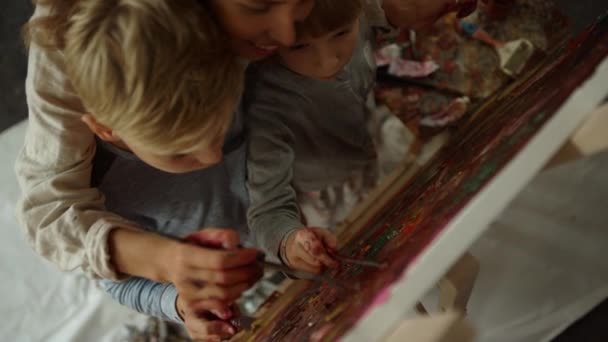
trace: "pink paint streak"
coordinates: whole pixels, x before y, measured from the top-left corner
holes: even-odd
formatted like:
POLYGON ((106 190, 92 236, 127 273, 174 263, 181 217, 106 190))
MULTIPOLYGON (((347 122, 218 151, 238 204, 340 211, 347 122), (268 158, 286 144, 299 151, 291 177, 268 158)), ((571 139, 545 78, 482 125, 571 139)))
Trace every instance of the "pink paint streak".
POLYGON ((390 291, 392 286, 390 285, 381 290, 376 296, 372 302, 364 311, 362 317, 364 317, 375 308, 388 302, 391 296, 391 292, 390 291))

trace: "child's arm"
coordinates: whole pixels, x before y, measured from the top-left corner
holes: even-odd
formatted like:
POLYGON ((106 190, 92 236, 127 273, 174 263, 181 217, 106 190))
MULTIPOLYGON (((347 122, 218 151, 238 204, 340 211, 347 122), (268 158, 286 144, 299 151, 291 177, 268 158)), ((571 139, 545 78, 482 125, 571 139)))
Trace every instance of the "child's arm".
MULTIPOLYGON (((294 189, 291 184, 293 179, 293 166, 295 155, 293 148, 293 137, 290 130, 281 122, 281 116, 276 113, 272 105, 268 106, 261 103, 257 103, 249 107, 250 133, 248 164, 248 188, 251 202, 248 212, 248 223, 261 249, 268 253, 269 258, 281 261, 289 266, 308 271, 319 272, 322 266, 336 267, 337 263, 330 255, 330 250, 336 248, 335 239, 331 233, 320 229, 306 228, 302 223, 294 189)), ((298 115, 295 111, 289 115, 298 115)))
POLYGON ((178 313, 176 305, 177 297, 177 291, 174 285, 170 283, 158 283, 144 278, 132 277, 125 281, 121 282, 106 280, 101 281, 102 288, 115 300, 121 304, 141 313, 177 323, 182 323, 182 319, 178 313))
MULTIPOLYGON (((184 324, 193 339, 207 338, 211 335, 217 335, 223 338, 230 338, 235 332, 234 328, 224 320, 231 318, 235 313, 232 309, 233 303, 252 285, 261 277, 262 271, 256 264, 258 250, 239 248, 240 244, 238 233, 230 230, 207 228, 186 237, 191 243, 180 242, 186 250, 181 255, 194 266, 183 270, 181 279, 171 278, 176 285, 167 282, 161 283, 138 277, 133 277, 121 282, 102 280, 103 288, 118 302, 141 313, 184 324), (206 248, 196 244, 219 246, 226 249, 206 248), (214 315, 201 315, 200 312, 210 312, 214 315)), ((137 250, 144 253, 145 247, 137 250)))
POLYGON ((137 225, 105 210, 103 196, 98 189, 91 187, 92 160, 95 153, 95 142, 93 134, 80 119, 85 110, 78 96, 73 90, 65 73, 62 55, 58 52, 44 50, 32 43, 29 51, 28 70, 26 85, 29 119, 24 145, 15 165, 16 174, 22 190, 22 197, 17 206, 17 217, 27 236, 27 240, 36 252, 63 270, 72 270, 80 268, 92 276, 116 280, 124 278, 125 274, 142 276, 158 280, 165 273, 152 250, 144 249, 134 256, 122 257, 130 252, 135 244, 155 245, 154 251, 172 246, 171 241, 158 235, 140 230, 137 225))
POLYGON ((237 314, 231 304, 217 304, 213 307, 208 307, 205 315, 201 309, 195 311, 187 310, 187 304, 178 301, 178 294, 174 285, 169 283, 162 283, 154 282, 144 278, 137 278, 133 277, 123 282, 117 282, 106 280, 102 280, 101 284, 104 290, 115 300, 121 304, 143 314, 156 317, 168 321, 172 321, 179 324, 184 324, 191 338, 195 340, 208 340, 214 335, 218 336, 223 340, 231 338, 237 330, 227 321, 237 314))

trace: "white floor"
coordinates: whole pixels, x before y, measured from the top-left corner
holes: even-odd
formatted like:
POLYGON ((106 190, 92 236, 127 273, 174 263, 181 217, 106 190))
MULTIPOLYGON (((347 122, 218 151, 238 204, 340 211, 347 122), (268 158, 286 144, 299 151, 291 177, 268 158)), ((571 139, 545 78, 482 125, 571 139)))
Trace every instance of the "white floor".
MULTIPOLYGON (((475 245, 471 252, 481 260, 481 272, 469 306, 469 315, 479 332, 479 341, 547 341, 608 296, 608 264, 602 253, 602 247, 608 246, 608 178, 608 153, 584 161, 558 168, 542 174, 524 191, 475 245)), ((23 137, 25 126, 23 122, 0 135, 0 224, 5 233, 0 240, 0 318, 0 335, 7 341, 114 341, 124 330, 123 323, 134 321, 140 322, 141 318, 111 302, 88 279, 76 274, 62 274, 34 254, 26 244, 19 228, 14 220, 14 205, 19 193, 13 172, 12 165, 23 137)))
POLYGON ((14 219, 14 210, 19 191, 13 171, 13 162, 21 145, 25 130, 25 122, 0 134, 0 224, 3 233, 0 239, 0 324, 0 341, 53 342, 84 341, 118 341, 120 336, 125 333, 124 322, 141 322, 141 317, 113 302, 98 289, 93 282, 79 274, 64 274, 59 272, 30 249, 14 219))
POLYGON ((481 272, 470 303, 470 317, 480 330, 480 341, 543 341, 551 338, 608 296, 608 263, 604 253, 608 243, 608 152, 591 158, 542 173, 515 200, 470 251, 481 260, 481 272))

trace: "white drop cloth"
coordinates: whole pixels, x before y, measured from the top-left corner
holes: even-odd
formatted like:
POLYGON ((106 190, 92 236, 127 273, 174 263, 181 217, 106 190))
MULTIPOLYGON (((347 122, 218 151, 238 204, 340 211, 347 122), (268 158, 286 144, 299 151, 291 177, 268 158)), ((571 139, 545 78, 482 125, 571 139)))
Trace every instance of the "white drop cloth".
POLYGON ((0 238, 0 334, 2 341, 26 342, 115 341, 125 333, 125 323, 141 323, 142 317, 113 302, 91 281, 78 273, 62 273, 34 253, 27 244, 24 237, 14 218, 15 203, 20 192, 13 172, 13 163, 23 140, 25 129, 25 121, 0 134, 0 228, 3 234, 0 238))

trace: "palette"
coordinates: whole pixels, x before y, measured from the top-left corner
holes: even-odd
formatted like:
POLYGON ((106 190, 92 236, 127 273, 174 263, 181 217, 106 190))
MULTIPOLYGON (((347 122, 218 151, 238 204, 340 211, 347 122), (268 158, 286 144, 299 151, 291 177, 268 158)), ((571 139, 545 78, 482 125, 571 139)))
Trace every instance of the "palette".
POLYGON ((348 264, 326 274, 345 282, 360 283, 361 291, 348 291, 323 284, 296 280, 254 323, 251 330, 242 332, 233 339, 240 341, 300 341, 321 340, 366 341, 377 340, 391 331, 422 295, 431 288, 450 266, 475 240, 492 220, 525 185, 584 119, 586 115, 607 96, 608 87, 608 19, 605 17, 574 40, 563 42, 550 49, 537 68, 484 102, 438 154, 409 180, 395 188, 388 187, 390 198, 382 205, 350 221, 352 225, 339 240, 346 242, 341 249, 342 254, 388 263, 387 269, 378 270, 348 264))

